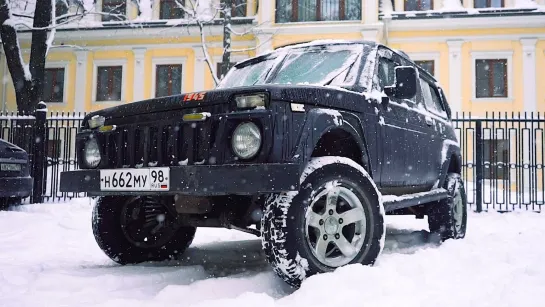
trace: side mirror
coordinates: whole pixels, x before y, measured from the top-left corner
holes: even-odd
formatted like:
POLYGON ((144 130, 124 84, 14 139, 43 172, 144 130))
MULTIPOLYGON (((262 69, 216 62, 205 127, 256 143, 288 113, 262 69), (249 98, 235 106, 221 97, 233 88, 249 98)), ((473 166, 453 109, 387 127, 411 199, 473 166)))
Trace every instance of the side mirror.
POLYGON ((384 89, 385 93, 390 97, 392 96, 399 99, 412 99, 416 95, 417 91, 417 87, 418 81, 417 72, 415 68, 411 66, 399 66, 395 68, 395 85, 391 86, 386 86, 384 89))

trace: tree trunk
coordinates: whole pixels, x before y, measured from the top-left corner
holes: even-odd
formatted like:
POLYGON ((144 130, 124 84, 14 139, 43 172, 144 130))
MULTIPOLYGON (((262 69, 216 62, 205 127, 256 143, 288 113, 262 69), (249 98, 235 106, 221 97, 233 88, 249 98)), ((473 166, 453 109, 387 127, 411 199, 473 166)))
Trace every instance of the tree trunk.
POLYGON ((232 24, 231 20, 232 14, 232 0, 224 0, 224 20, 223 27, 224 31, 223 36, 223 52, 221 69, 220 76, 221 80, 227 73, 230 68, 231 42, 231 28, 232 24))
MULTIPOLYGON (((48 28, 51 23, 52 1, 48 0, 44 0, 36 1, 36 6, 34 15, 33 26, 35 28, 32 32, 31 52, 29 66, 25 65, 21 52, 16 30, 13 22, 6 21, 11 18, 7 0, 0 0, 0 35, 6 58, 7 65, 13 84, 16 96, 16 101, 18 112, 28 115, 33 114, 42 96, 45 65, 47 46, 47 36, 48 28)), ((14 143, 26 150, 32 155, 32 149, 34 145, 33 134, 34 119, 18 119, 13 132, 12 132, 14 143)))
POLYGON ((32 36, 30 60, 28 70, 25 69, 25 65, 22 57, 17 35, 16 31, 11 22, 5 23, 9 18, 9 8, 6 0, 0 0, 0 34, 8 68, 12 79, 16 96, 16 100, 18 111, 27 114, 33 112, 42 97, 46 55, 47 49, 47 28, 51 23, 52 2, 47 0, 37 1, 33 23, 33 27, 38 29, 32 30, 32 36))
POLYGON ((32 86, 30 92, 30 104, 33 111, 42 99, 43 89, 43 84, 47 51, 47 38, 48 28, 52 22, 52 1, 47 0, 36 1, 36 6, 34 15, 32 35, 31 50, 29 66, 30 72, 32 76, 32 86))

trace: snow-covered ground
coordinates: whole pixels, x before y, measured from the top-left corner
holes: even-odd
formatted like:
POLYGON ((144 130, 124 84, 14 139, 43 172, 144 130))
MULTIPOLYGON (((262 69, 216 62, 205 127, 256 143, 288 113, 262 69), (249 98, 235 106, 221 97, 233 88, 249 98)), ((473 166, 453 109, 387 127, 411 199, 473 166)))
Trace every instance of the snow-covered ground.
POLYGON ((375 267, 352 265, 339 269, 335 272, 312 277, 306 280, 298 291, 294 291, 279 280, 264 261, 259 239, 247 234, 225 229, 199 229, 193 247, 178 261, 122 267, 113 263, 97 247, 90 229, 91 207, 89 199, 81 199, 66 203, 27 205, 0 213, 0 306, 238 306, 266 307, 271 306, 434 306, 495 306, 543 306, 545 283, 545 246, 543 242, 545 231, 545 214, 518 212, 503 214, 492 212, 478 214, 470 213, 467 239, 436 244, 427 231, 426 221, 404 217, 388 217, 388 234, 385 250, 375 267))

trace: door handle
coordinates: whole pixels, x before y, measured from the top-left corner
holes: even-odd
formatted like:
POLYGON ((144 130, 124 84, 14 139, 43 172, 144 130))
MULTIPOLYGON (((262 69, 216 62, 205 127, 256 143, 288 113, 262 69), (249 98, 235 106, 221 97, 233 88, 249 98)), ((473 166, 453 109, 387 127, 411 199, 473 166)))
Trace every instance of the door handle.
POLYGON ((425 119, 425 120, 428 126, 429 124, 429 126, 433 125, 433 121, 432 121, 431 117, 426 116, 425 119))

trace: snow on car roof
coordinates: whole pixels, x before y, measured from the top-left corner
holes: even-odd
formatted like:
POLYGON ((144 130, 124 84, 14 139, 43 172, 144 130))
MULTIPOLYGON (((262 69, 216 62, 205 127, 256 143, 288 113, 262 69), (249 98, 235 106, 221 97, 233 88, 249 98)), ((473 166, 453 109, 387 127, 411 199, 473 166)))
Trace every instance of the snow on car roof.
POLYGON ((240 61, 235 66, 243 65, 248 62, 255 60, 256 58, 260 58, 265 57, 276 54, 280 54, 289 50, 301 48, 311 47, 323 45, 337 45, 346 44, 350 45, 365 44, 374 46, 378 44, 374 41, 362 40, 352 40, 330 39, 322 39, 320 40, 315 40, 308 42, 288 44, 289 45, 282 46, 254 57, 240 61))

